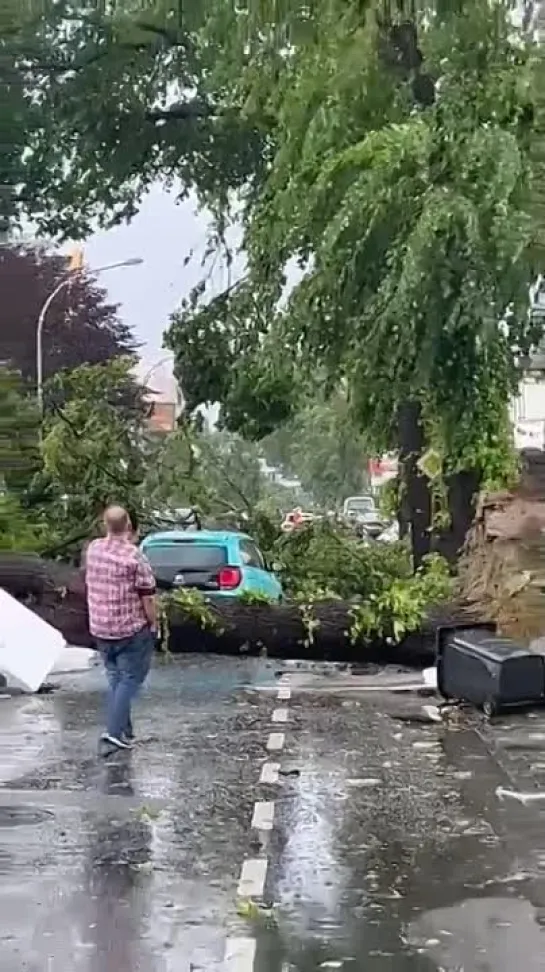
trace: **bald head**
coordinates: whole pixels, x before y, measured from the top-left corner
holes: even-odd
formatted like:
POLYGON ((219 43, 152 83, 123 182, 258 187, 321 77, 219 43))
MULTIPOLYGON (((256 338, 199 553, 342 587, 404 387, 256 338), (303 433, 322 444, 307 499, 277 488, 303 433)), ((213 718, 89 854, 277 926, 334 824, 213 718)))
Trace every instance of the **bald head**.
POLYGON ((126 510, 120 506, 112 505, 105 510, 104 517, 104 525, 109 536, 125 536, 130 532, 131 528, 130 518, 126 510))

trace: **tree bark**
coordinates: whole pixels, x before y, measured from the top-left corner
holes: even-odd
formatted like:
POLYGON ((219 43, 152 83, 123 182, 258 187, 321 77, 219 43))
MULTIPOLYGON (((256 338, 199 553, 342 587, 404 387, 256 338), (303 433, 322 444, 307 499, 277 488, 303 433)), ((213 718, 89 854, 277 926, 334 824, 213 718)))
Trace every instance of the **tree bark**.
POLYGON ((414 568, 418 568, 431 548, 431 502, 428 478, 419 470, 417 462, 425 447, 424 433, 421 421, 421 407, 417 401, 407 401, 400 406, 398 416, 399 453, 402 483, 402 499, 400 521, 400 532, 410 536, 414 568))
MULTIPOLYGON (((348 633, 354 602, 335 601, 316 603, 314 611, 318 625, 311 640, 304 625, 300 608, 295 604, 265 605, 248 605, 227 598, 210 606, 210 611, 216 622, 203 629, 201 623, 175 606, 171 609, 169 647, 173 653, 204 652, 232 655, 259 655, 265 651, 271 658, 292 658, 357 663, 396 664, 421 666, 432 663, 436 653, 437 627, 464 620, 466 614, 459 604, 443 604, 429 612, 418 631, 408 635, 399 643, 389 643, 382 635, 353 643, 348 633)), ((83 576, 77 569, 28 555, 0 553, 0 585, 50 624, 60 630, 69 644, 93 647, 93 641, 89 632, 83 576)))
POLYGON ((433 540, 433 550, 445 557, 450 564, 456 564, 474 520, 478 495, 480 486, 480 476, 476 470, 464 470, 447 477, 448 503, 450 518, 450 524, 448 528, 440 532, 433 540))

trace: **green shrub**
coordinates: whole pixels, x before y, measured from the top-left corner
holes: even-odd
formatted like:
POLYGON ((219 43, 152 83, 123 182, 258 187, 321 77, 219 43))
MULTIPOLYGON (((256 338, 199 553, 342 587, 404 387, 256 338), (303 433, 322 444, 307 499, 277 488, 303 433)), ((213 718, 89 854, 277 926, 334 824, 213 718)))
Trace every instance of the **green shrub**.
POLYGON ((319 625, 314 610, 318 602, 328 600, 352 601, 354 606, 350 610, 351 622, 347 633, 352 641, 382 638, 397 641, 419 628, 429 608, 452 596, 453 582, 447 562, 438 555, 431 555, 417 572, 413 572, 409 551, 404 543, 388 544, 373 543, 365 544, 350 531, 328 522, 318 522, 287 535, 277 542, 275 551, 279 566, 279 572, 287 597, 298 603, 309 643, 313 640, 319 625))
POLYGON ((394 579, 409 578, 412 573, 411 560, 407 547, 403 544, 365 544, 355 536, 353 532, 326 521, 319 521, 280 538, 275 545, 273 556, 279 566, 279 574, 287 597, 296 600, 311 594, 346 600, 365 599, 382 590, 384 583, 394 579))
POLYGON ((0 494, 0 550, 27 553, 39 550, 41 538, 39 529, 29 521, 16 498, 8 493, 0 494))

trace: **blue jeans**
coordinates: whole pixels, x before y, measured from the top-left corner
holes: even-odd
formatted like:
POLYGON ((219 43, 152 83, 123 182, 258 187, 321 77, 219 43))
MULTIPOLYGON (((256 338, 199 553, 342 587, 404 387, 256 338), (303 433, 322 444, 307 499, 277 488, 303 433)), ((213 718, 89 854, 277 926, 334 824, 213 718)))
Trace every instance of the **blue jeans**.
POLYGON ((150 629, 146 627, 134 635, 120 640, 97 640, 97 646, 103 655, 108 682, 107 715, 107 734, 119 739, 123 736, 132 737, 131 704, 145 680, 149 671, 154 648, 154 638, 150 629))

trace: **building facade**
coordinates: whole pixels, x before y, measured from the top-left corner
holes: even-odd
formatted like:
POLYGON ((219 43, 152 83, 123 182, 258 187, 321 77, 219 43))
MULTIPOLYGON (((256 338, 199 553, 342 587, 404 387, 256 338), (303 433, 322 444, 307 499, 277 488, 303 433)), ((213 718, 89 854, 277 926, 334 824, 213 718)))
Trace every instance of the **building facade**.
POLYGON ((149 412, 147 420, 147 427, 150 432, 160 434, 167 434, 174 431, 177 424, 177 420, 183 409, 183 396, 173 373, 172 361, 165 359, 150 367, 145 362, 141 362, 138 370, 140 379, 147 389, 146 397, 149 404, 149 412))

